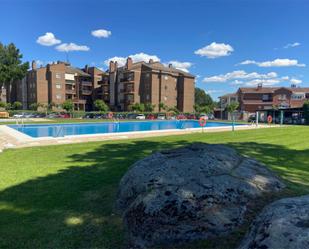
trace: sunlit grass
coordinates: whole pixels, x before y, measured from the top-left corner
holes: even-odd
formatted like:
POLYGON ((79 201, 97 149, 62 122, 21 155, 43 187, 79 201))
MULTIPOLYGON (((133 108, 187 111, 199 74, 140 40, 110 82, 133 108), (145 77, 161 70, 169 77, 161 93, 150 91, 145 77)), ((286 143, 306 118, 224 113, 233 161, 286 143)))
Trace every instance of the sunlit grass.
MULTIPOLYGON (((185 145, 192 142, 223 143, 233 147, 241 153, 255 158, 265 164, 283 178, 291 195, 309 194, 309 127, 292 127, 250 130, 233 132, 209 133, 201 133, 185 135, 105 142, 100 142, 6 150, 0 156, 0 248, 122 248, 124 241, 124 236, 121 218, 115 213, 114 206, 115 198, 119 181, 128 168, 137 160, 146 156, 155 151, 185 145)), ((235 248, 235 242, 231 241, 228 245, 224 244, 224 248, 235 248)), ((212 248, 223 248, 220 241, 212 248)), ((193 248, 208 248, 203 244, 193 248)))

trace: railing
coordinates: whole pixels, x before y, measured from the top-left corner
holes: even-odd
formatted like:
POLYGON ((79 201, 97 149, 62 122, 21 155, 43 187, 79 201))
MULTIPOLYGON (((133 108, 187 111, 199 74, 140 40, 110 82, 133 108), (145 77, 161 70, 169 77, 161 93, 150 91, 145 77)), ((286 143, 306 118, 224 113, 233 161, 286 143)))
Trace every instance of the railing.
POLYGON ((92 91, 90 90, 86 90, 82 89, 82 94, 85 95, 91 95, 92 93, 92 91))
POLYGON ((81 81, 82 85, 91 86, 92 86, 92 82, 88 81, 81 81))

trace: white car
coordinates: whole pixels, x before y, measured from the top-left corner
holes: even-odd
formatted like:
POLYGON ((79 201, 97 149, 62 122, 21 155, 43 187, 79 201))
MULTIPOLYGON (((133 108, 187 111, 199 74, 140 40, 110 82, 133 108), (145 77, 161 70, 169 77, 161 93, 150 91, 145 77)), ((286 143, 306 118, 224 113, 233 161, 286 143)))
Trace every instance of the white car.
POLYGON ((141 120, 145 120, 146 118, 144 114, 138 114, 136 117, 136 119, 141 120))
POLYGON ((165 120, 166 119, 165 114, 158 114, 157 119, 160 120, 165 120))
POLYGON ((23 114, 17 114, 13 115, 13 118, 24 118, 25 114, 21 113, 23 114))
POLYGON ((200 114, 199 118, 202 118, 208 120, 209 118, 207 114, 202 114, 204 113, 200 114))

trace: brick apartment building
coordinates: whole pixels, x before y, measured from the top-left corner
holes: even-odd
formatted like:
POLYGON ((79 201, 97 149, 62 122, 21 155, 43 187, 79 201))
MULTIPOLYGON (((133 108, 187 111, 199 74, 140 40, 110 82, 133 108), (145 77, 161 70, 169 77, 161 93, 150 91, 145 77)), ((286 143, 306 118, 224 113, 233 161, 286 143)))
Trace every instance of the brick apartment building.
POLYGON ((53 103, 56 107, 60 107, 65 100, 73 100, 75 110, 85 110, 90 111, 93 107, 93 99, 96 98, 96 90, 101 87, 98 83, 106 73, 94 67, 85 67, 83 70, 73 67, 68 63, 59 61, 56 63, 49 64, 45 67, 37 68, 36 64, 33 60, 32 65, 32 69, 29 71, 24 79, 14 84, 10 96, 9 102, 19 101, 23 104, 23 108, 29 108, 32 103, 49 104, 53 103))
POLYGON ((301 108, 306 100, 309 100, 309 88, 305 88, 297 87, 294 84, 290 87, 263 87, 261 84, 256 87, 246 88, 239 88, 237 92, 233 94, 224 95, 220 97, 220 101, 222 108, 222 112, 225 106, 228 101, 231 101, 230 97, 232 96, 233 100, 239 102, 239 111, 242 113, 254 113, 257 111, 266 113, 267 111, 275 109, 297 109, 301 108))
POLYGON ((128 58, 125 66, 118 67, 116 62, 111 61, 109 67, 109 75, 103 78, 101 82, 103 89, 103 100, 110 106, 112 110, 119 111, 130 111, 130 106, 134 103, 150 103, 155 105, 155 111, 159 111, 159 104, 162 103, 169 107, 175 107, 183 112, 192 112, 194 103, 195 76, 180 70, 173 68, 172 65, 166 66, 158 62, 151 60, 148 63, 144 62, 139 62, 133 63, 132 59, 128 58))
POLYGON ((155 111, 159 111, 159 104, 162 103, 169 107, 176 107, 183 112, 192 112, 194 103, 195 76, 174 68, 170 65, 166 66, 158 62, 151 61, 133 63, 132 59, 128 58, 125 66, 118 67, 116 62, 110 62, 109 69, 106 73, 95 67, 84 66, 83 70, 72 66, 68 63, 59 61, 39 68, 33 60, 32 64, 32 68, 23 80, 14 83, 7 98, 8 102, 20 101, 23 105, 23 109, 28 109, 34 103, 38 103, 46 105, 52 103, 57 107, 61 108, 61 104, 66 100, 73 100, 75 110, 81 110, 90 111, 94 109, 93 102, 97 99, 102 99, 114 111, 130 111, 130 106, 135 103, 150 103, 155 105, 155 111))

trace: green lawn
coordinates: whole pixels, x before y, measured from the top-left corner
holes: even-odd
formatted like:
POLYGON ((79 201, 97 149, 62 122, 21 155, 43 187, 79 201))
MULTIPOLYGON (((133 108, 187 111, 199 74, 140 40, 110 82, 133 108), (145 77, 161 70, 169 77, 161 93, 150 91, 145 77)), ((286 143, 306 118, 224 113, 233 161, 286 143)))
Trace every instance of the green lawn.
MULTIPOLYGON (((114 214, 113 207, 119 180, 133 162, 148 155, 153 151, 184 145, 192 142, 223 143, 235 148, 241 153, 255 158, 263 162, 278 173, 288 184, 288 195, 309 194, 309 127, 291 127, 251 130, 245 131, 195 134, 109 142, 102 142, 29 148, 4 151, 0 156, 0 248, 122 248, 124 241, 123 231, 120 217, 114 214)), ((211 248, 234 248, 237 240, 230 242, 219 241, 211 248)), ((208 244, 202 243, 194 246, 194 248, 210 248, 208 244)))

